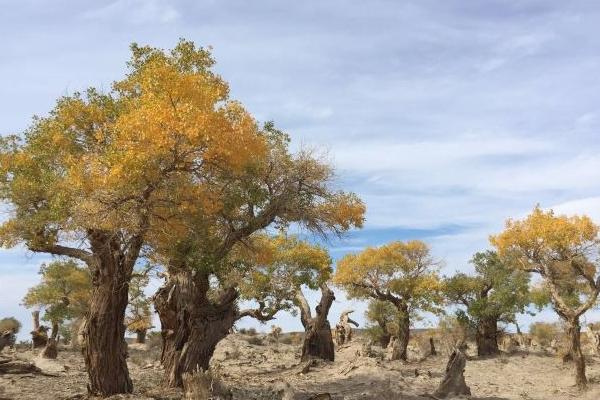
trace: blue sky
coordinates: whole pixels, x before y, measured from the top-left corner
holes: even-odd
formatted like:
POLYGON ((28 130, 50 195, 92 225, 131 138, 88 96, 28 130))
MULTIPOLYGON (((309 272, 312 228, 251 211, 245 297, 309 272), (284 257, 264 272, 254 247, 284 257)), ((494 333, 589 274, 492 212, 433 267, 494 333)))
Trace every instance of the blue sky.
MULTIPOLYGON (((334 257, 388 240, 419 238, 430 243, 437 258, 444 259, 444 272, 469 269, 467 261, 472 253, 486 247, 488 234, 498 231, 508 216, 523 216, 537 203, 567 213, 587 213, 600 222, 600 39, 598 28, 600 4, 594 1, 474 1, 462 0, 368 1, 166 1, 158 0, 62 1, 0 0, 0 133, 23 132, 34 114, 46 114, 57 97, 90 86, 105 88, 122 75, 131 42, 170 48, 181 36, 213 49, 218 71, 230 83, 232 97, 241 101, 260 121, 272 120, 292 134, 294 145, 319 149, 337 168, 339 186, 357 192, 369 205, 365 229, 331 245, 334 257)), ((36 273, 41 257, 19 249, 0 252, 0 316, 15 315, 28 322, 27 311, 17 306, 26 289, 38 280, 36 273)), ((340 293, 331 316, 332 321, 348 306, 363 310, 361 303, 344 304, 340 293)), ((278 323, 291 330, 301 327, 297 318, 282 316, 278 323)), ((588 319, 600 319, 598 314, 590 313, 588 319)), ((552 318, 551 312, 534 318, 552 318)))

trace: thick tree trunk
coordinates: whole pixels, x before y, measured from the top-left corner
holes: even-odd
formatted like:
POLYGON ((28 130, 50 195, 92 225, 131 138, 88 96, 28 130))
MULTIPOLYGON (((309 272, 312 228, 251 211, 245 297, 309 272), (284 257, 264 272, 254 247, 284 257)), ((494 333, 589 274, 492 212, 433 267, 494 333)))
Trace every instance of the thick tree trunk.
POLYGON ((335 298, 333 291, 324 284, 321 288, 322 297, 319 304, 316 308, 316 316, 312 318, 308 304, 300 291, 299 297, 301 312, 301 318, 305 331, 305 335, 302 348, 301 360, 306 361, 314 358, 318 358, 331 361, 334 361, 335 355, 333 339, 330 325, 327 319, 329 310, 335 298))
POLYGON ((410 319, 409 314, 407 310, 400 310, 399 322, 397 340, 395 340, 393 344, 391 360, 398 360, 407 361, 407 349, 409 341, 410 335, 410 319))
POLYGON ((497 354, 499 351, 497 339, 498 334, 497 329, 497 318, 483 318, 478 321, 476 335, 476 343, 478 356, 485 356, 497 354))
POLYGON ((145 330, 137 330, 136 333, 136 343, 140 344, 144 344, 146 341, 146 335, 147 331, 145 330))
POLYGON ((90 300, 90 306, 83 330, 83 337, 82 350, 89 378, 88 391, 91 395, 106 396, 124 393, 131 393, 133 389, 126 360, 127 356, 127 346, 124 338, 125 332, 124 316, 128 302, 128 290, 133 264, 127 263, 116 242, 107 235, 98 234, 92 238, 92 246, 98 259, 97 265, 91 267, 93 287, 90 300))
POLYGON ((580 389, 585 389, 587 385, 587 380, 585 371, 586 369, 585 359, 582 351, 580 339, 580 333, 581 329, 578 318, 568 321, 567 332, 569 339, 570 352, 575 365, 575 374, 576 384, 580 389))
POLYGON ((44 348, 41 353, 42 358, 54 359, 58 358, 57 357, 57 342, 59 325, 57 322, 53 322, 52 327, 51 335, 47 342, 46 346, 44 348))
POLYGON ((303 343, 301 359, 303 362, 313 358, 317 358, 325 360, 334 361, 335 355, 333 340, 330 324, 328 321, 324 321, 320 327, 317 327, 313 320, 306 331, 303 343))
POLYGON ((217 344, 229 333, 236 321, 237 309, 235 302, 238 293, 233 292, 225 293, 216 305, 208 300, 207 295, 209 284, 207 275, 199 274, 192 276, 190 272, 181 272, 170 274, 169 280, 155 295, 154 302, 161 321, 161 333, 163 341, 163 348, 161 360, 165 370, 165 383, 171 387, 182 387, 182 374, 192 372, 198 369, 207 370, 217 344))

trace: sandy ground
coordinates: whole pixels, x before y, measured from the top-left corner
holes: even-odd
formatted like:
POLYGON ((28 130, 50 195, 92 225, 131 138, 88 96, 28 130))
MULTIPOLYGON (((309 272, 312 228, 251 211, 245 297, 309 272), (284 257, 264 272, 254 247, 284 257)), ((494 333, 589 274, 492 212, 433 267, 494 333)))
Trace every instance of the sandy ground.
MULTIPOLYGON (((348 346, 337 350, 335 363, 320 362, 305 374, 300 373, 298 345, 269 342, 263 338, 264 345, 248 343, 257 340, 254 336, 236 334, 230 336, 220 344, 213 359, 213 368, 231 389, 235 399, 252 400, 282 399, 281 389, 287 391, 288 398, 302 400, 318 393, 329 392, 335 400, 400 399, 404 400, 431 399, 427 394, 433 392, 440 381, 447 359, 445 354, 423 358, 415 348, 411 352, 411 359, 406 363, 388 361, 381 359, 382 350, 374 346, 375 357, 365 356, 365 340, 359 336, 348 346)), ((600 399, 600 357, 588 357, 588 377, 591 382, 589 391, 579 393, 573 386, 572 365, 564 365, 556 355, 530 351, 520 351, 487 359, 470 359, 467 363, 465 377, 475 399, 488 400, 518 399, 523 400, 600 399)), ((0 375, 0 399, 30 400, 55 399, 80 399, 85 397, 87 378, 81 357, 77 352, 62 351, 56 361, 41 361, 30 351, 11 352, 5 350, 3 354, 40 363, 40 367, 51 376, 30 375, 0 375)), ((164 389, 161 384, 162 371, 158 363, 159 348, 149 350, 136 346, 131 346, 129 364, 135 387, 134 395, 112 397, 127 399, 181 399, 181 391, 164 389)))

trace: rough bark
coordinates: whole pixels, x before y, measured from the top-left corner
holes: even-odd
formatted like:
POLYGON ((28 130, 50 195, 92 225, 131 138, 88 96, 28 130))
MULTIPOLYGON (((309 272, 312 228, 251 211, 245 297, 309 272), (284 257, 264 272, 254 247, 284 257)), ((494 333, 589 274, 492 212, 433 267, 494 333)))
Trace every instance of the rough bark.
POLYGON ((146 337, 147 331, 145 330, 137 330, 136 333, 136 343, 140 344, 144 344, 146 341, 146 337))
POLYGON ((52 327, 51 335, 48 339, 47 343, 43 350, 42 349, 41 356, 44 358, 52 359, 56 359, 58 351, 57 347, 58 337, 58 332, 59 326, 57 322, 53 322, 52 327))
POLYGON ((228 335, 238 316, 235 301, 237 297, 237 292, 231 290, 223 292, 217 302, 213 302, 208 299, 209 281, 208 275, 199 273, 194 276, 188 270, 170 274, 169 280, 157 293, 154 298, 155 307, 161 321, 161 332, 163 343, 161 361, 165 370, 165 383, 171 387, 179 387, 183 386, 182 373, 190 373, 199 369, 207 370, 217 344, 228 335))
POLYGON ((580 337, 581 329, 578 318, 577 318, 568 322, 567 331, 569 339, 569 346, 570 350, 569 352, 575 365, 575 372, 576 384, 579 388, 583 389, 587 387, 587 383, 585 359, 582 351, 580 337))
POLYGON ((333 291, 324 283, 321 287, 321 298, 320 302, 316 307, 316 316, 312 317, 309 305, 302 293, 298 290, 298 301, 301 313, 301 320, 305 330, 305 335, 302 348, 301 361, 307 361, 313 358, 318 358, 331 361, 334 361, 335 355, 333 340, 330 324, 327 319, 330 307, 335 298, 333 291))
POLYGON ((497 354, 499 351, 497 337, 498 337, 497 322, 497 318, 483 318, 478 321, 476 333, 476 343, 478 356, 487 356, 497 354))
POLYGON ((464 376, 464 371, 466 364, 466 355, 459 349, 455 349, 451 355, 446 367, 445 375, 437 390, 435 391, 434 396, 438 398, 446 398, 450 396, 472 395, 470 389, 466 384, 464 376))
POLYGON ((124 321, 126 308, 128 304, 128 292, 131 275, 137 254, 124 253, 121 248, 120 242, 109 233, 93 232, 90 236, 90 241, 95 258, 95 262, 90 266, 93 286, 90 301, 90 306, 83 329, 82 350, 89 378, 88 391, 91 395, 104 396, 132 392, 133 386, 130 378, 126 360, 127 356, 127 345, 124 338, 126 329, 124 321))
POLYGON ((410 336, 410 319, 408 311, 403 309, 400 312, 399 324, 398 329, 398 334, 396 339, 393 343, 391 360, 398 360, 407 361, 407 349, 410 336))

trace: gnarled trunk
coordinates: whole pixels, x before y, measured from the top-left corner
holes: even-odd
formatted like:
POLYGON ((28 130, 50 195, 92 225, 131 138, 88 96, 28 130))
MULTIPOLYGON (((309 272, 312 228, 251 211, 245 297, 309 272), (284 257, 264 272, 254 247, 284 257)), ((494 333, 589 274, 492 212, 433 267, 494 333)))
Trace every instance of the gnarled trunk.
POLYGON ((334 361, 335 355, 333 339, 330 325, 327 319, 328 313, 332 303, 335 298, 333 291, 324 283, 321 287, 322 296, 320 302, 316 307, 316 315, 313 319, 311 315, 310 308, 306 299, 300 290, 298 292, 298 300, 301 312, 301 320, 305 330, 305 335, 302 348, 301 360, 306 361, 314 358, 318 358, 331 361, 334 361))
POLYGON ((587 385, 587 380, 585 371, 586 369, 585 359, 582 351, 580 339, 580 333, 581 329, 578 318, 576 318, 568 321, 567 332, 569 339, 569 354, 571 355, 575 365, 575 371, 576 385, 580 388, 584 389, 587 385))
POLYGON ((127 356, 127 345, 124 338, 126 329, 124 321, 126 308, 128 304, 128 295, 129 283, 134 263, 123 254, 117 241, 113 235, 100 232, 94 232, 90 239, 93 251, 96 256, 96 262, 90 266, 93 287, 90 299, 90 306, 83 329, 82 350, 89 378, 88 391, 91 395, 106 396, 123 393, 131 393, 133 389, 126 360, 127 356))
POLYGON ((144 328, 144 330, 142 330, 141 329, 136 331, 136 343, 140 344, 144 344, 146 341, 146 336, 147 332, 144 328))
POLYGON ((486 356, 496 354, 499 352, 497 338, 498 334, 497 327, 497 318, 482 318, 477 322, 476 341, 478 356, 486 356))
POLYGON ((396 339, 393 343, 391 360, 398 360, 407 361, 407 348, 410 336, 410 319, 409 314, 407 309, 403 309, 398 312, 400 313, 399 318, 398 334, 396 339))
POLYGON ((82 348, 89 378, 88 391, 92 394, 102 396, 108 396, 121 393, 131 393, 133 389, 126 360, 127 356, 127 346, 124 338, 125 332, 124 316, 128 301, 128 280, 119 274, 113 276, 103 276, 98 284, 95 284, 92 292, 89 313, 85 322, 84 329, 82 348))
POLYGON ((235 302, 238 294, 234 291, 224 293, 218 303, 212 303, 207 297, 209 286, 208 275, 198 273, 193 277, 191 272, 183 271, 171 274, 168 282, 157 293, 154 298, 155 307, 161 321, 161 333, 163 341, 163 347, 161 361, 165 369, 165 383, 171 387, 182 387, 182 374, 192 372, 198 369, 207 370, 216 346, 231 330, 236 320, 237 314, 237 308, 235 302))

